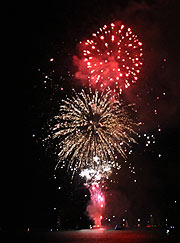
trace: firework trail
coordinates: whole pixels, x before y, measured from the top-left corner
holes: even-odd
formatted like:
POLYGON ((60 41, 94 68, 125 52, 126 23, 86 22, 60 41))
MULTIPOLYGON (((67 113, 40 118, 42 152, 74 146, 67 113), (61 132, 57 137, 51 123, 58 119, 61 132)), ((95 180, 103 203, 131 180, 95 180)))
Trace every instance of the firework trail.
POLYGON ((101 188, 101 184, 95 183, 93 183, 90 187, 89 185, 90 196, 91 200, 86 209, 91 219, 93 219, 96 228, 97 227, 101 227, 101 222, 103 218, 103 213, 105 205, 105 197, 101 188))
POLYGON ((129 114, 126 109, 129 108, 132 110, 132 105, 125 106, 123 102, 112 98, 110 90, 106 92, 90 91, 87 93, 83 89, 79 94, 73 89, 74 97, 63 100, 59 110, 59 114, 54 117, 53 124, 50 128, 50 134, 46 140, 54 141, 56 145, 56 148, 59 160, 56 166, 56 169, 61 162, 65 164, 68 161, 67 169, 69 169, 75 173, 77 170, 81 170, 85 168, 99 170, 100 167, 104 168, 110 163, 114 168, 119 168, 119 165, 115 162, 116 153, 119 153, 124 159, 126 156, 126 151, 130 144, 136 142, 133 136, 136 135, 134 128, 137 124, 129 117, 129 114), (98 160, 94 159, 98 156, 98 160))
POLYGON ((95 33, 93 33, 90 39, 80 42, 79 47, 79 56, 74 56, 74 64, 78 67, 78 71, 76 72, 75 77, 82 80, 88 80, 90 85, 98 89, 104 89, 110 87, 114 92, 121 93, 124 88, 128 88, 131 84, 136 82, 141 69, 143 56, 142 49, 142 42, 139 41, 137 35, 132 32, 131 28, 125 26, 119 21, 114 22, 109 25, 105 25, 101 28, 95 33))
MULTIPOLYGON (((100 166, 98 170, 90 169, 85 169, 81 171, 80 176, 85 179, 86 182, 85 185, 88 189, 90 193, 90 201, 88 205, 86 210, 89 216, 94 222, 94 227, 98 227, 97 228, 101 227, 101 222, 103 218, 103 213, 105 209, 105 187, 104 185, 105 179, 108 179, 110 174, 112 173, 110 164, 105 166, 100 166)), ((94 156, 94 160, 97 161, 100 159, 96 156, 95 158, 94 156)))

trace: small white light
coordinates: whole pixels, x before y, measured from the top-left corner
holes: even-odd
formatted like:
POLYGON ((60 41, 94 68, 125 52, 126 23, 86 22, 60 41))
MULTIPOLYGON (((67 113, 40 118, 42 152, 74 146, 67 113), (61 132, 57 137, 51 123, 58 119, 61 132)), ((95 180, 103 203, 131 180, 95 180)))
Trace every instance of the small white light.
POLYGON ((95 162, 98 162, 99 158, 100 157, 96 156, 93 158, 95 162))

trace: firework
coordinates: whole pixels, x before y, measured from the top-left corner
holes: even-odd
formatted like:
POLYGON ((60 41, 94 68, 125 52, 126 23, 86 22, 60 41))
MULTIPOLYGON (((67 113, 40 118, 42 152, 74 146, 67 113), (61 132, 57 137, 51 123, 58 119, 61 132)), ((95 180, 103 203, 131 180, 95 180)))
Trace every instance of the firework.
POLYGON ((116 22, 109 25, 110 26, 105 25, 101 28, 95 33, 93 33, 91 38, 85 41, 80 42, 79 49, 79 57, 75 56, 74 61, 75 65, 78 67, 78 71, 76 72, 75 77, 82 80, 88 80, 90 85, 99 88, 103 88, 109 87, 115 92, 121 93, 124 88, 128 88, 131 84, 136 82, 141 69, 142 64, 142 42, 139 41, 137 35, 132 32, 131 28, 127 28, 119 21, 116 22))
POLYGON ((53 124, 50 129, 50 134, 47 139, 52 138, 50 141, 54 141, 59 160, 56 166, 56 169, 60 164, 62 166, 67 164, 67 169, 74 171, 85 169, 85 168, 92 169, 99 171, 109 165, 116 168, 120 168, 120 165, 115 161, 116 153, 120 153, 121 157, 126 157, 125 151, 131 142, 135 143, 135 139, 133 137, 136 133, 134 130, 135 123, 130 118, 126 109, 131 105, 125 106, 122 101, 116 100, 112 97, 110 89, 106 92, 92 91, 91 88, 87 94, 84 89, 78 94, 74 89, 72 98, 68 98, 63 100, 59 110, 59 114, 54 117, 53 124))
MULTIPOLYGON (((87 168, 81 171, 80 176, 85 179, 85 185, 88 189, 90 194, 90 200, 87 206, 86 210, 89 216, 93 221, 94 222, 94 226, 92 227, 97 227, 97 228, 101 227, 101 222, 103 218, 102 214, 105 209, 105 196, 104 191, 106 187, 104 186, 105 180, 105 179, 109 179, 109 175, 112 173, 111 166, 111 165, 107 163, 107 165, 97 167, 99 168, 97 169, 87 168)), ((98 161, 99 160, 98 156, 94 157, 94 161, 98 161)))
POLYGON ((101 227, 101 222, 103 218, 102 214, 103 214, 104 209, 105 205, 105 197, 101 188, 101 184, 95 183, 91 184, 90 183, 89 188, 90 196, 91 200, 88 206, 87 207, 87 211, 91 219, 92 218, 93 220, 96 228, 97 227, 101 227))
POLYGON ((80 176, 86 179, 87 183, 88 181, 93 182, 93 181, 96 182, 102 180, 104 178, 108 179, 110 174, 111 174, 112 170, 111 172, 111 166, 105 165, 103 166, 99 166, 98 169, 99 170, 95 169, 90 168, 90 169, 87 168, 81 171, 80 176))

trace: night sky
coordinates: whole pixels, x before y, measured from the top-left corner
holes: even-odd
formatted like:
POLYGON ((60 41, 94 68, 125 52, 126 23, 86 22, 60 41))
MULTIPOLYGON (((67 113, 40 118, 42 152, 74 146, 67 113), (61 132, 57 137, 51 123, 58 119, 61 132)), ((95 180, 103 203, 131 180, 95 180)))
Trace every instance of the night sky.
POLYGON ((55 115, 61 100, 66 94, 71 93, 71 88, 81 89, 81 83, 72 76, 76 71, 73 61, 73 56, 77 54, 77 43, 87 38, 101 26, 116 20, 121 20, 138 34, 139 39, 143 42, 144 58, 142 71, 136 84, 132 85, 122 97, 129 103, 136 103, 138 120, 143 120, 144 124, 140 133, 141 137, 137 145, 133 145, 133 152, 128 158, 128 163, 123 163, 118 175, 114 171, 111 179, 108 183, 107 200, 107 218, 114 214, 124 217, 126 209, 132 222, 138 217, 146 219, 152 213, 157 219, 169 217, 173 221, 177 221, 174 216, 179 211, 180 195, 179 181, 180 159, 179 153, 180 119, 180 57, 180 10, 179 1, 160 0, 156 1, 101 1, 94 0, 90 1, 60 1, 38 4, 30 2, 20 6, 9 6, 7 13, 10 23, 8 27, 8 65, 6 91, 9 102, 6 109, 7 119, 4 143, 5 147, 5 159, 1 161, 5 166, 1 186, 5 194, 1 211, 2 215, 0 225, 5 228, 11 227, 13 224, 15 228, 40 227, 50 227, 54 225, 59 214, 62 219, 65 228, 72 228, 79 224, 83 227, 87 226, 89 222, 85 212, 89 197, 88 190, 83 186, 83 182, 77 175, 72 183, 69 176, 65 170, 54 172, 54 168, 57 161, 56 157, 51 149, 46 150, 41 140, 47 135, 47 121, 55 115), (155 136, 155 144, 146 147, 147 136, 155 136), (135 167, 136 175, 130 174, 129 163, 135 167))

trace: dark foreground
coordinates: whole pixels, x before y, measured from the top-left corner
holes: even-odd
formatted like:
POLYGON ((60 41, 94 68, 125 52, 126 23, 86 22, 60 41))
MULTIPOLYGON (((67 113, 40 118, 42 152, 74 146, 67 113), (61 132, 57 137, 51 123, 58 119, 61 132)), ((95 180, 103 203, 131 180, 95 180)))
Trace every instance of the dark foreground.
POLYGON ((31 243, 61 243, 59 242, 66 243, 122 243, 163 243, 180 242, 180 237, 173 235, 167 235, 164 233, 149 231, 127 230, 123 231, 105 230, 101 230, 89 230, 69 231, 47 232, 34 232, 14 233, 14 235, 9 233, 3 235, 4 239, 4 242, 10 241, 8 242, 14 242, 15 238, 18 242, 31 243), (14 241, 9 240, 12 239, 14 241))

